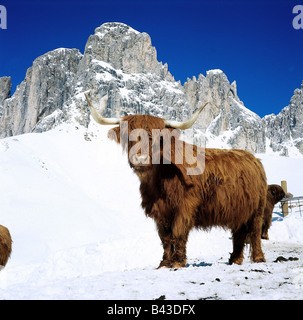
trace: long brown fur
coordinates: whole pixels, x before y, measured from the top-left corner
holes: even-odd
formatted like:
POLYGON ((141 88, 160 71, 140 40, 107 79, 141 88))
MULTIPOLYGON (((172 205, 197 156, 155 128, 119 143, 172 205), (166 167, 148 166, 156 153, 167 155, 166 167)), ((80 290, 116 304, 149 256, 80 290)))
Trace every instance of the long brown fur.
MULTIPOLYGON (((252 258, 254 262, 261 262, 265 261, 261 246, 261 228, 262 218, 266 202, 267 185, 265 172, 260 161, 247 151, 239 150, 202 149, 196 146, 192 146, 194 151, 191 157, 187 154, 186 158, 190 164, 185 161, 184 147, 190 145, 180 141, 178 135, 171 137, 171 164, 162 164, 166 156, 162 145, 160 150, 161 158, 161 163, 136 166, 129 161, 130 165, 138 176, 141 182, 140 189, 142 200, 142 206, 147 216, 155 220, 164 251, 162 260, 159 267, 184 267, 186 263, 186 246, 190 230, 194 228, 208 229, 214 226, 218 226, 231 229, 233 237, 233 250, 229 262, 241 264, 243 260, 243 252, 246 236, 250 234, 252 246, 252 258), (195 160, 198 153, 205 155, 204 173, 197 175, 188 175, 186 170, 198 164, 192 164, 195 160), (178 164, 176 160, 178 153, 183 153, 183 164, 178 164)), ((109 131, 109 137, 122 144, 127 149, 126 136, 134 129, 142 128, 149 133, 149 150, 151 158, 152 141, 152 129, 165 129, 164 120, 153 116, 135 115, 124 117, 122 121, 127 121, 128 126, 122 130, 121 124, 109 131)), ((135 143, 128 141, 128 152, 135 143)), ((168 129, 167 134, 171 133, 173 129, 168 129)))
POLYGON ((0 226, 0 266, 4 266, 6 265, 11 253, 12 249, 12 241, 11 236, 9 230, 5 227, 1 225, 0 226))
POLYGON ((267 199, 266 206, 264 210, 264 214, 262 226, 262 239, 264 239, 269 240, 268 231, 271 225, 272 219, 272 215, 273 209, 276 203, 277 203, 285 197, 285 193, 281 186, 274 184, 268 186, 267 195, 267 199))

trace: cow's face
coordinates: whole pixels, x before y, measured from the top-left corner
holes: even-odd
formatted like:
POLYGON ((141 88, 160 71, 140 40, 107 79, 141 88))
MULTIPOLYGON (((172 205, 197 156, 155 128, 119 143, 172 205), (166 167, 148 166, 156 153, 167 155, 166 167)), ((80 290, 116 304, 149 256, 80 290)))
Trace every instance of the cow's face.
POLYGON ((167 128, 164 120, 160 118, 147 115, 133 115, 122 118, 118 126, 110 130, 108 134, 109 138, 114 140, 119 143, 128 154, 128 161, 130 166, 140 178, 147 176, 152 169, 152 166, 162 163, 170 163, 174 156, 174 152, 172 146, 175 146, 175 141, 179 136, 179 130, 171 128, 167 128), (168 157, 167 150, 171 151, 168 157))

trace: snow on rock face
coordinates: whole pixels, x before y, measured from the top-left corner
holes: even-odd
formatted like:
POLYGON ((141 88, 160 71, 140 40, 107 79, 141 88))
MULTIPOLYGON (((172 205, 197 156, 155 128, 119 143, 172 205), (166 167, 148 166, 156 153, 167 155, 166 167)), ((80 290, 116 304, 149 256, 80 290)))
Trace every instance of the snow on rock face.
POLYGON ((156 49, 152 46, 150 36, 146 33, 141 33, 122 23, 106 23, 95 29, 95 34, 90 36, 86 45, 84 54, 89 54, 95 59, 106 62, 111 64, 114 69, 122 70, 126 73, 146 73, 151 72, 159 76, 165 72, 161 63, 157 61, 157 54, 156 49))
POLYGON ((73 93, 73 83, 79 62, 82 56, 80 52, 76 49, 66 49, 60 48, 45 54, 39 57, 33 62, 33 66, 27 70, 25 79, 17 88, 12 97, 8 97, 3 103, 3 110, 0 119, 0 138, 30 132, 40 120, 49 115, 58 109, 62 109, 64 105, 73 93))
POLYGON ((213 70, 208 70, 207 73, 207 75, 214 74, 218 74, 223 73, 223 71, 219 69, 211 69, 213 70))
POLYGON ((187 97, 191 105, 201 105, 205 100, 211 102, 202 112, 195 126, 200 135, 205 139, 207 147, 234 148, 244 149, 256 153, 261 153, 265 152, 265 136, 260 117, 245 107, 237 95, 237 89, 235 81, 231 85, 225 73, 214 70, 208 71, 206 77, 202 76, 192 80, 188 79, 184 86, 187 97))
POLYGON ((264 125, 266 128, 266 136, 270 141, 270 146, 272 150, 278 152, 283 155, 293 155, 298 153, 298 151, 303 154, 303 88, 303 81, 300 89, 296 89, 290 101, 290 104, 283 109, 277 116, 273 115, 269 115, 263 118, 264 125))
POLYGON ((55 127, 62 122, 74 122, 87 127, 90 121, 88 108, 83 95, 84 91, 91 90, 92 97, 97 103, 103 95, 109 94, 108 105, 104 112, 104 116, 115 117, 131 114, 149 114, 173 120, 185 120, 205 101, 211 102, 203 111, 194 127, 195 143, 209 147, 240 148, 256 153, 277 152, 283 155, 301 155, 303 151, 303 110, 302 89, 296 89, 289 106, 282 110, 280 114, 267 116, 262 119, 244 106, 237 93, 236 81, 230 83, 223 70, 215 69, 207 71, 204 77, 201 73, 198 78, 188 79, 183 86, 175 80, 168 70, 168 66, 158 61, 156 48, 152 46, 151 37, 146 33, 137 31, 124 23, 108 22, 95 29, 95 33, 88 38, 83 56, 78 50, 59 48, 37 58, 27 72, 25 80, 19 85, 14 95, 10 97, 9 81, 5 78, 0 78, 0 138, 30 132, 41 132, 55 127))
POLYGON ((117 33, 117 32, 125 35, 134 33, 135 34, 139 34, 139 32, 138 31, 123 23, 117 22, 107 22, 109 23, 105 23, 101 26, 95 29, 95 34, 102 38, 110 32, 117 33))

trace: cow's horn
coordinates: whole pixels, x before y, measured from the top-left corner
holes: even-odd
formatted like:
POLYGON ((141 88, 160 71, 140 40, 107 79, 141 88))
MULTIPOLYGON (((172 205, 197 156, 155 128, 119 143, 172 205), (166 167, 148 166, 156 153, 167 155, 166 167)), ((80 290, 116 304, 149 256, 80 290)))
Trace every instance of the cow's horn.
POLYGON ((184 130, 189 128, 194 124, 198 117, 200 113, 205 107, 209 102, 205 102, 202 106, 200 106, 190 119, 184 122, 173 121, 165 120, 165 123, 166 127, 180 129, 184 130))
MULTIPOLYGON (((85 96, 89 106, 90 107, 90 111, 93 118, 96 122, 102 125, 110 125, 119 124, 121 120, 120 118, 105 118, 100 115, 95 108, 92 103, 87 94, 88 93, 84 93, 85 96)), ((102 109, 104 109, 106 106, 107 105, 108 95, 105 95, 105 96, 101 98, 100 104, 102 109)))

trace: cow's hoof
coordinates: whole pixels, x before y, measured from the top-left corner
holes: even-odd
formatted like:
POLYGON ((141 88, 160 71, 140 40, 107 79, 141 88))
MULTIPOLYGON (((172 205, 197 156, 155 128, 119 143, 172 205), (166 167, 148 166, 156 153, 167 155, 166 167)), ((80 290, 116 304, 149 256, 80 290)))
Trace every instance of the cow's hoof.
POLYGON ((162 265, 160 265, 156 268, 154 269, 158 270, 164 268, 170 268, 170 267, 162 265))
POLYGON ((175 268, 182 268, 186 266, 180 263, 176 263, 174 264, 170 267, 174 269, 175 268))
POLYGON ((182 268, 186 266, 186 261, 184 262, 178 262, 166 261, 162 261, 158 267, 156 268, 157 270, 163 268, 172 268, 170 269, 178 268, 182 268))
POLYGON ((171 266, 171 268, 184 268, 186 265, 186 261, 181 261, 181 262, 179 261, 177 262, 173 262, 171 266))
POLYGON ((159 270, 157 269, 166 268, 171 268, 172 262, 168 260, 163 260, 156 269, 159 270))
POLYGON ((265 258, 263 257, 256 257, 258 258, 254 258, 253 261, 253 262, 258 263, 266 262, 265 258))
POLYGON ((232 256, 229 260, 229 263, 230 265, 235 264, 241 265, 243 261, 243 257, 233 258, 232 256))

